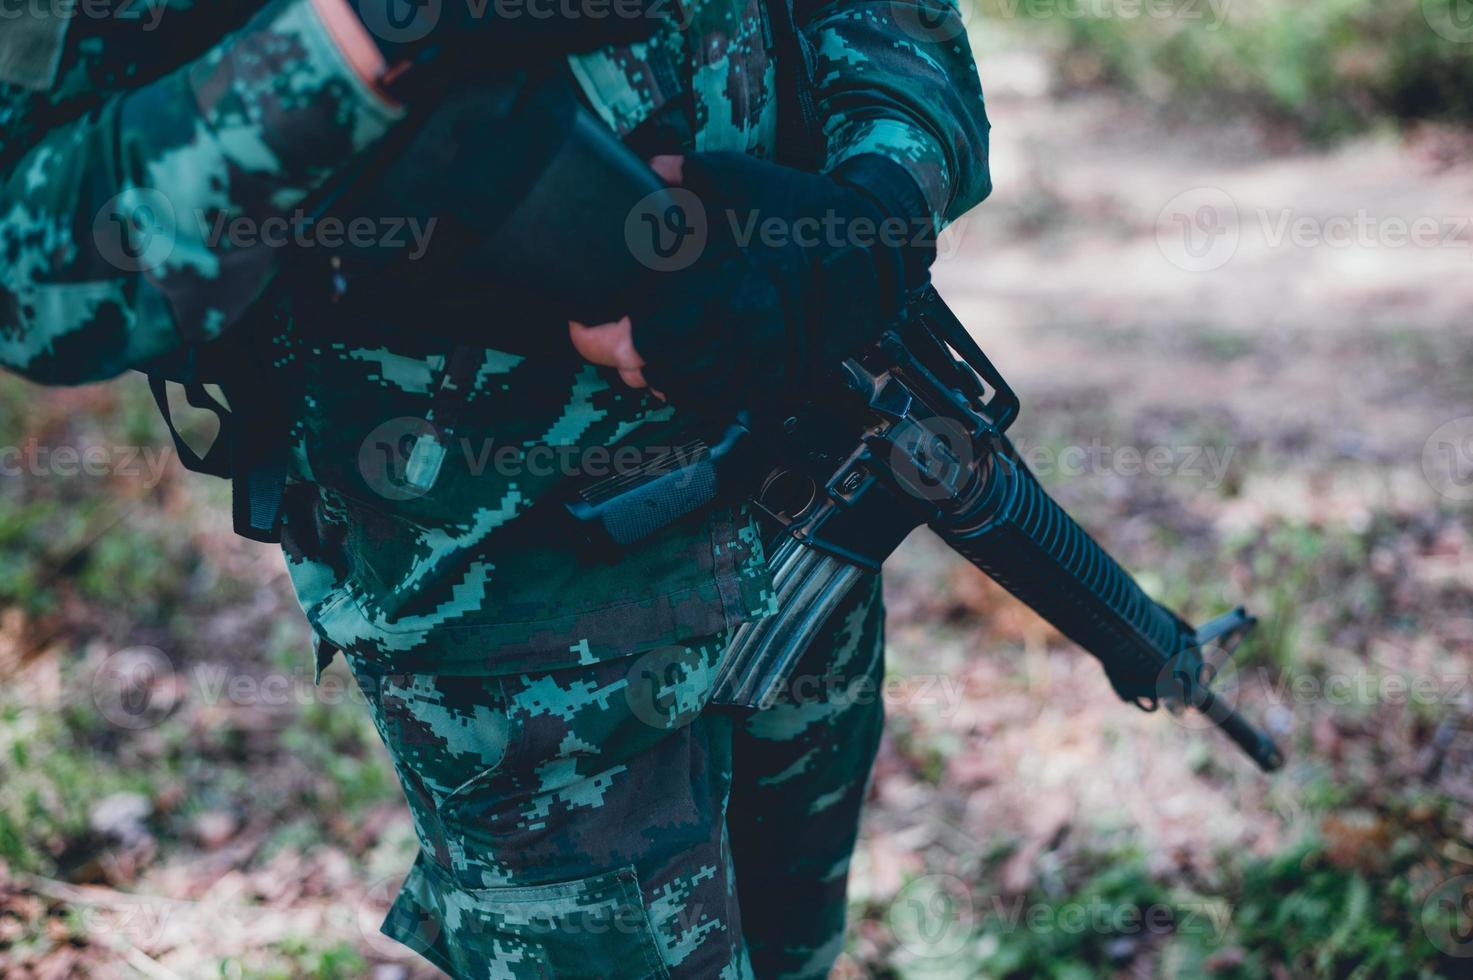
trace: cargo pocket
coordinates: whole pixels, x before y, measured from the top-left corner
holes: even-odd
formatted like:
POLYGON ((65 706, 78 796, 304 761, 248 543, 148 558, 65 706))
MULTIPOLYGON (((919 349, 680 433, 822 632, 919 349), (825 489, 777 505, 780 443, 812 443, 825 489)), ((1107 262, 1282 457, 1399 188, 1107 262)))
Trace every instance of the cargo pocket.
POLYGON ((465 849, 459 833, 446 825, 440 810, 446 801, 467 788, 490 781, 500 772, 517 737, 508 713, 504 681, 498 677, 479 677, 416 673, 391 673, 379 671, 360 657, 350 653, 345 658, 356 679, 375 726, 387 750, 403 790, 421 848, 447 863, 454 856, 463 860, 465 849))
POLYGON ((635 871, 632 866, 576 880, 546 884, 471 889, 459 885, 431 860, 421 855, 383 925, 384 933, 420 953, 454 977, 494 977, 515 980, 663 980, 669 976, 644 905, 635 871))

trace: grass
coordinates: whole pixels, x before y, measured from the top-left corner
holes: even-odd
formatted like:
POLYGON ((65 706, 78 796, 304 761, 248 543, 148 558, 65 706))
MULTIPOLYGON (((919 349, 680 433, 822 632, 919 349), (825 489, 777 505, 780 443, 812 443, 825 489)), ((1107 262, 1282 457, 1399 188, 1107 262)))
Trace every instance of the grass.
POLYGON ((1135 5, 1070 3, 1053 0, 981 0, 981 12, 1016 29, 1024 22, 1030 35, 1043 29, 1061 48, 1062 77, 1077 85, 1111 82, 1126 85, 1163 103, 1196 104, 1210 111, 1240 111, 1246 108, 1277 117, 1313 137, 1333 137, 1390 121, 1437 120, 1466 121, 1473 117, 1473 44, 1473 33, 1457 0, 1235 0, 1218 6, 1222 16, 1207 3, 1181 3, 1170 8, 1172 16, 1129 16, 1135 5))
POLYGON ((1071 865, 1026 894, 1003 896, 979 887, 967 892, 957 876, 912 878, 902 891, 900 914, 881 906, 859 906, 858 916, 892 918, 899 945, 886 954, 893 967, 873 974, 882 977, 993 977, 1009 980, 1036 977, 1083 980, 1148 959, 1156 977, 1220 977, 1226 980, 1253 980, 1287 968, 1293 976, 1420 979, 1453 975, 1457 961, 1441 952, 1417 925, 1424 913, 1424 896, 1406 875, 1415 869, 1416 846, 1400 841, 1383 867, 1371 869, 1347 864, 1319 834, 1309 834, 1274 856, 1234 862, 1222 870, 1226 880, 1197 886, 1166 882, 1151 871, 1139 850, 1076 854, 1071 865))

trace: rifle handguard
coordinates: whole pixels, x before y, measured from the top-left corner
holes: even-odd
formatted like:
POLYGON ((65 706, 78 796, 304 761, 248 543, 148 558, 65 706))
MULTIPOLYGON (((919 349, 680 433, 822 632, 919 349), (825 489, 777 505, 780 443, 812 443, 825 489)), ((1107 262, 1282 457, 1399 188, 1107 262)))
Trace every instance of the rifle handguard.
POLYGON ((1255 623, 1241 608, 1198 631, 1146 594, 1134 579, 1044 491, 1032 474, 1011 453, 999 452, 990 457, 984 488, 971 521, 964 518, 944 526, 932 525, 948 544, 1073 641, 1101 661, 1119 697, 1152 711, 1165 698, 1189 704, 1209 717, 1265 771, 1279 769, 1284 759, 1273 741, 1216 698, 1203 681, 1203 648, 1223 635, 1211 626, 1232 622, 1235 641, 1255 623))

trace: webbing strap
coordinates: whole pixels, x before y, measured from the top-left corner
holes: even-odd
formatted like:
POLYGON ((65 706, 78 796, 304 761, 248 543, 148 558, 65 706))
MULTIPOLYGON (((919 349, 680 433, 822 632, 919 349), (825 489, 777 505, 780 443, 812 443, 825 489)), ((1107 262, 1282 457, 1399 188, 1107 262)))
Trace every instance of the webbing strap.
POLYGON ((231 411, 208 393, 202 384, 191 382, 183 385, 187 401, 191 406, 211 411, 219 421, 219 433, 203 456, 199 455, 182 437, 173 418, 167 395, 167 380, 163 375, 150 373, 148 377, 149 387, 157 407, 164 420, 181 462, 188 470, 227 479, 231 474, 231 449, 233 420, 231 411))
POLYGON ((772 28, 778 104, 778 129, 776 155, 778 161, 801 170, 816 172, 823 164, 821 131, 815 100, 815 84, 806 43, 796 23, 792 0, 767 0, 768 17, 772 28))

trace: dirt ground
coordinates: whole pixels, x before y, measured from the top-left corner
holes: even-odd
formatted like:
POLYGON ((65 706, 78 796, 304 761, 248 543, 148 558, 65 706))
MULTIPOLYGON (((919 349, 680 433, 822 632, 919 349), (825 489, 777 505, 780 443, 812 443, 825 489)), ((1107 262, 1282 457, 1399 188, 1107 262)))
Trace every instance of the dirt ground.
MULTIPOLYGON (((902 708, 905 742, 949 742, 942 778, 931 784, 896 757, 882 767, 856 890, 892 911, 914 875, 944 875, 951 898, 920 918, 944 938, 944 923, 1055 899, 1088 851, 1137 852, 1146 874, 1192 892, 1197 907, 1233 920, 1232 866, 1316 839, 1349 854, 1398 836, 1387 817, 1399 792, 1443 801, 1452 822, 1401 844, 1458 857, 1435 876, 1469 871, 1468 669, 1473 645, 1469 535, 1473 471, 1473 166, 1448 154, 1459 138, 1440 130, 1375 135, 1323 151, 1249 121, 1207 125, 1105 93, 1055 95, 1045 58, 1020 53, 983 64, 993 125, 995 196, 957 229, 936 281, 1024 401, 1014 438, 1039 449, 1043 482, 1156 591, 1204 617, 1241 601, 1266 619, 1240 668, 1220 680, 1290 748, 1288 769, 1266 779, 1200 724, 1135 713, 1115 700, 1099 671, 923 535, 915 537, 889 567, 891 659, 916 678, 937 670, 965 693, 955 709, 902 708), (1391 677, 1421 681, 1436 694, 1398 699, 1391 677), (1143 473, 1138 458, 1161 451, 1161 470, 1143 473), (989 864, 978 857, 1000 846, 1008 856, 989 864)), ((906 974, 973 975, 998 961, 939 955, 947 943, 896 942, 893 920, 857 958, 906 974)), ((1228 931, 1214 963, 1138 950, 1115 967, 1138 976, 1234 970, 1243 956, 1228 931)), ((1338 975, 1332 960, 1248 963, 1251 973, 1338 975)), ((1372 881, 1390 868, 1348 864, 1372 881)))
MULTIPOLYGON (((1117 94, 1056 92, 1046 58, 1017 52, 983 61, 993 127, 994 197, 950 234, 937 283, 1024 400, 1015 435, 1049 489, 1161 597, 1200 619, 1242 602, 1264 619, 1257 638, 1219 683, 1247 713, 1268 723, 1290 754, 1285 771, 1266 778, 1199 722, 1137 712, 1117 701, 1097 666, 927 535, 916 535, 888 566, 890 722, 853 871, 853 929, 840 977, 1114 976, 1449 976, 1473 950, 1458 911, 1473 881, 1473 699, 1465 684, 1473 657, 1473 228, 1473 166, 1458 134, 1426 128, 1317 150, 1257 122, 1172 116, 1117 94)), ((10 602, 0 619, 0 969, 11 977, 421 977, 434 972, 374 932, 414 846, 387 762, 336 668, 326 695, 310 686, 303 628, 275 553, 230 536, 218 487, 169 471, 156 488, 115 481, 48 490, 33 479, 13 487, 0 527, 10 602), (152 690, 165 709, 157 723, 136 731, 97 719, 96 686, 121 648, 166 651, 152 690), (281 703, 200 696, 210 674, 293 679, 281 703), (27 579, 11 559, 45 555, 27 579)), ((141 438, 162 445, 136 382, 42 396, 10 379, 0 391, 6 440, 141 438)))

